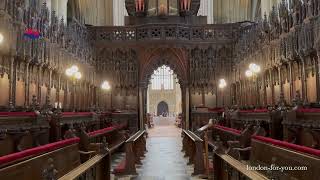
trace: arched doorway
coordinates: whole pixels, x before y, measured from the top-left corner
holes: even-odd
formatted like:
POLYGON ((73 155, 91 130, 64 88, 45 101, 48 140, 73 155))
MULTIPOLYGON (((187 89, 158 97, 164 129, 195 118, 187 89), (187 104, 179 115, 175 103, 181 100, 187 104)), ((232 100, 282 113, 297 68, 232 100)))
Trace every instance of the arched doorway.
MULTIPOLYGON (((139 53, 144 54, 139 61, 140 61, 139 76, 139 109, 140 127, 143 127, 148 115, 148 113, 152 114, 157 115, 157 110, 153 111, 148 110, 148 107, 157 107, 159 100, 155 106, 149 106, 149 101, 148 99, 150 86, 150 80, 152 80, 154 74, 158 70, 164 66, 169 69, 175 76, 173 85, 175 88, 180 90, 180 104, 179 102, 182 121, 182 127, 188 129, 189 127, 189 108, 189 102, 188 73, 188 60, 187 54, 183 48, 155 48, 149 49, 147 48, 139 53)), ((161 101, 167 101, 170 111, 175 108, 170 105, 173 103, 168 103, 167 98, 161 98, 161 101)), ((172 114, 178 116, 180 114, 176 114, 169 112, 171 117, 172 114)), ((165 90, 164 86, 160 86, 161 90, 165 90)))
POLYGON ((161 101, 157 106, 157 116, 162 116, 166 117, 167 116, 169 112, 169 108, 168 104, 164 101, 161 101))

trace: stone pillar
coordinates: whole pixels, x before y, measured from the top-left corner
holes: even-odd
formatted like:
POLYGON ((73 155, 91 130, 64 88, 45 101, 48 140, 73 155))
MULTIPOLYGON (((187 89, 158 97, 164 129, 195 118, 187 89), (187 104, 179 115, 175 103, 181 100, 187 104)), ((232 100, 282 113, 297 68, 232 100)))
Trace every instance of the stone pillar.
POLYGON ((139 100, 139 128, 140 130, 144 129, 144 121, 146 116, 145 112, 146 113, 145 109, 146 107, 146 103, 145 99, 146 101, 147 89, 147 83, 141 82, 140 81, 139 88, 138 96, 139 100))
POLYGON ((188 130, 190 129, 189 125, 190 121, 189 123, 190 109, 190 95, 189 88, 187 85, 185 88, 185 117, 186 129, 188 130))
POLYGON ((304 59, 301 59, 301 72, 300 70, 301 75, 301 79, 302 93, 302 97, 304 102, 308 102, 307 95, 307 82, 305 70, 305 63, 304 59))
POLYGON ((267 105, 267 101, 265 100, 267 100, 267 96, 266 83, 266 76, 264 72, 262 75, 262 102, 261 102, 263 106, 266 106, 267 105))
POLYGON ((270 82, 271 80, 270 84, 271 92, 271 99, 272 97, 271 101, 272 99, 271 104, 274 105, 275 104, 274 89, 275 84, 274 81, 273 73, 273 69, 271 69, 270 74, 270 82))
POLYGON ((280 90, 280 94, 283 93, 283 81, 282 76, 283 78, 281 70, 281 64, 278 68, 279 83, 280 90))
POLYGON ((205 97, 205 93, 204 88, 202 88, 201 93, 202 98, 202 102, 203 106, 206 106, 205 97))
POLYGON ((30 86, 29 67, 29 63, 27 63, 25 67, 25 91, 24 95, 25 97, 25 102, 24 107, 27 108, 29 107, 29 97, 30 97, 29 93, 30 89, 29 84, 30 86))
POLYGON ((13 55, 11 55, 10 58, 10 65, 9 82, 9 108, 11 105, 15 105, 15 98, 16 82, 16 73, 15 60, 13 55))
POLYGON ((293 99, 295 95, 294 94, 294 90, 293 86, 294 88, 293 84, 294 86, 293 73, 293 64, 291 61, 289 64, 289 76, 290 90, 290 101, 293 99))

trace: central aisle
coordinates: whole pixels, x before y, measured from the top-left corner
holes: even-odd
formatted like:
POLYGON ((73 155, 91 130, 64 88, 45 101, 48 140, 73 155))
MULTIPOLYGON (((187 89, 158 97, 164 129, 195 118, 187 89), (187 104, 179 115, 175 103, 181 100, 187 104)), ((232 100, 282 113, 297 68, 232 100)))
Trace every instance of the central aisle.
POLYGON ((146 157, 142 161, 143 165, 141 167, 137 167, 138 177, 133 179, 144 180, 180 180, 199 179, 195 177, 191 177, 193 170, 193 166, 187 166, 187 160, 184 156, 184 152, 181 152, 182 146, 181 129, 178 128, 172 125, 168 126, 156 126, 149 130, 149 137, 147 140, 147 150, 146 157))

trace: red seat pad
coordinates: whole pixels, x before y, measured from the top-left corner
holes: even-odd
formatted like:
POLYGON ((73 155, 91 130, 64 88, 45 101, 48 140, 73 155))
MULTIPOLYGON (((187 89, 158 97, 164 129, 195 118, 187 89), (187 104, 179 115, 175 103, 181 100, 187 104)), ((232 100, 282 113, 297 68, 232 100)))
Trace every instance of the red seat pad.
POLYGON ((126 159, 124 158, 116 167, 113 171, 113 174, 117 174, 122 173, 125 171, 126 163, 126 159))
POLYGON ((38 115, 34 112, 0 112, 0 117, 35 117, 38 115))
POLYGON ((90 133, 87 134, 90 136, 94 136, 102 134, 113 131, 113 130, 120 129, 124 128, 126 126, 125 122, 124 124, 120 124, 120 125, 113 126, 98 130, 90 132, 90 133))
POLYGON ((247 110, 241 110, 238 112, 243 113, 263 113, 268 112, 268 109, 264 108, 265 109, 261 109, 247 110))
POLYGON ((94 114, 91 112, 63 112, 62 115, 63 117, 68 116, 90 116, 94 114))
POLYGON ((71 138, 73 139, 69 139, 56 142, 33 148, 25 150, 20 152, 14 153, 0 157, 0 165, 11 162, 28 157, 34 156, 53 151, 60 148, 65 147, 72 144, 78 143, 81 140, 78 138, 71 138))
POLYGON ((218 129, 232 133, 239 134, 241 134, 241 131, 236 129, 231 128, 219 125, 215 125, 214 127, 218 129))
POLYGON ((259 136, 253 136, 253 140, 254 139, 267 143, 268 143, 281 147, 293 150, 304 153, 313 155, 318 156, 320 157, 320 150, 314 149, 309 147, 298 145, 283 141, 277 140, 270 138, 259 136))
POLYGON ((297 112, 302 113, 320 113, 320 108, 301 108, 297 109, 297 112))
POLYGON ((220 112, 218 113, 224 112, 224 108, 208 108, 208 111, 211 112, 220 112))
POLYGON ((116 129, 116 127, 115 127, 111 126, 113 127, 109 127, 102 129, 98 130, 88 133, 89 136, 94 136, 98 135, 103 134, 116 129))

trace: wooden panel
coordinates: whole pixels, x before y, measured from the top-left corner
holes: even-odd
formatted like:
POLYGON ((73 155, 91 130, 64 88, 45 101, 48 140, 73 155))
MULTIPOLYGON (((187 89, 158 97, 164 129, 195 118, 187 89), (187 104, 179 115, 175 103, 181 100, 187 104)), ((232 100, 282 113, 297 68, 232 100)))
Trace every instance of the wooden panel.
POLYGON ((59 102, 61 103, 62 107, 63 109, 65 104, 64 99, 64 90, 60 90, 59 95, 59 102))
POLYGON ((25 102, 25 89, 24 82, 22 81, 17 81, 16 88, 16 106, 23 106, 25 102))
POLYGON ((290 84, 291 83, 287 82, 283 85, 283 90, 285 99, 287 103, 291 102, 291 100, 290 97, 291 99, 290 94, 290 84))
POLYGON ((208 93, 210 94, 206 94, 205 97, 205 106, 211 108, 217 107, 216 106, 216 98, 215 94, 214 94, 208 93))
POLYGON ((80 164, 80 160, 78 150, 78 144, 74 144, 67 147, 50 152, 16 164, 0 169, 0 175, 1 179, 6 180, 23 180, 21 179, 30 180, 43 180, 43 170, 48 167, 48 159, 52 157, 53 161, 54 167, 58 172, 57 176, 60 177, 67 173, 76 167, 80 164))
POLYGON ((302 90, 301 85, 301 80, 297 79, 296 81, 295 79, 294 86, 294 92, 299 91, 301 92, 299 93, 303 93, 300 91, 302 90))
POLYGON ((316 79, 315 75, 313 76, 312 77, 312 72, 310 72, 307 78, 307 93, 308 101, 311 102, 316 102, 317 100, 316 84, 316 79))
POLYGON ((42 85, 41 88, 41 98, 40 105, 44 105, 46 100, 47 92, 47 87, 44 85, 42 85))
POLYGON ((280 85, 275 85, 274 88, 274 102, 278 102, 278 101, 280 98, 279 99, 280 95, 280 85))
POLYGON ((0 100, 0 106, 6 106, 8 104, 9 100, 9 82, 8 75, 6 74, 4 74, 3 78, 0 78, 0 95, 1 93, 0 100))
POLYGON ((50 101, 52 106, 54 106, 56 101, 56 89, 54 88, 52 88, 50 94, 50 101))
POLYGON ((35 83, 31 83, 29 86, 29 98, 31 103, 32 101, 32 99, 33 95, 37 96, 37 85, 35 83))
POLYGON ((191 106, 193 107, 194 106, 198 106, 202 105, 202 98, 201 94, 192 94, 191 97, 191 106))
MULTIPOLYGON (((280 175, 282 180, 301 179, 318 179, 320 175, 320 171, 318 171, 320 164, 320 160, 314 157, 299 153, 286 149, 262 142, 256 140, 252 140, 251 143, 252 151, 251 149, 250 162, 254 165, 261 165, 261 166, 274 164, 278 166, 284 166, 288 167, 289 166, 293 167, 298 166, 307 166, 308 169, 305 171, 286 171, 280 175), (271 162, 273 158, 276 162, 271 162)), ((268 172, 261 172, 265 174, 268 172)))
POLYGON ((267 104, 272 104, 272 95, 271 88, 269 85, 266 89, 267 99, 267 104))

